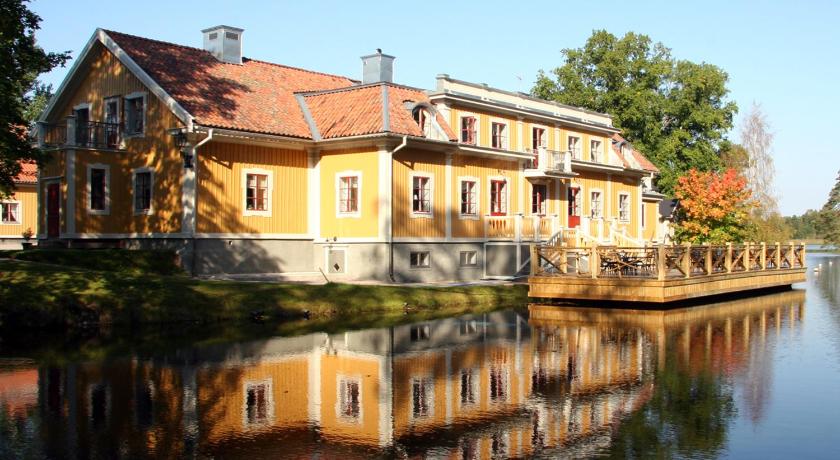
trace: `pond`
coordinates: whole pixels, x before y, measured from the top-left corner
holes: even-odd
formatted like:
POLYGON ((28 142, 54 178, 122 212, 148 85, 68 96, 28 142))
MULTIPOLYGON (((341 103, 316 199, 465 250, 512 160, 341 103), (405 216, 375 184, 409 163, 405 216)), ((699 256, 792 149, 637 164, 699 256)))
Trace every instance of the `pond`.
POLYGON ((114 337, 89 339, 71 347, 5 346, 0 353, 0 458, 299 458, 466 458, 547 457, 840 458, 840 442, 835 419, 840 412, 840 257, 832 254, 809 254, 808 281, 787 291, 659 312, 540 306, 400 324, 393 327, 230 341, 201 340, 198 346, 185 337, 168 343, 140 333, 113 346, 114 337))

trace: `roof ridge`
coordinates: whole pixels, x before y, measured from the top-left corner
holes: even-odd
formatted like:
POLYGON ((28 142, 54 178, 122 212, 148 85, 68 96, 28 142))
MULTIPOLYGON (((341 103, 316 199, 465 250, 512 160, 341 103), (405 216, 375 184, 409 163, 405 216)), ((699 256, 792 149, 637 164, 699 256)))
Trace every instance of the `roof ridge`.
POLYGON ((376 88, 381 86, 385 86, 385 82, 377 82, 358 85, 353 85, 344 87, 322 90, 301 91, 297 91, 292 94, 297 95, 304 97, 310 97, 319 96, 343 92, 376 88))
MULTIPOLYGON (((243 56, 243 60, 246 60, 257 63, 285 68, 320 75, 345 79, 353 82, 357 82, 357 80, 341 75, 311 70, 293 66, 243 56)), ((205 49, 166 41, 126 33, 107 29, 101 29, 107 34, 116 34, 149 42, 157 43, 197 51, 210 54, 205 49)), ((230 64, 220 61, 218 61, 223 64, 230 64)))

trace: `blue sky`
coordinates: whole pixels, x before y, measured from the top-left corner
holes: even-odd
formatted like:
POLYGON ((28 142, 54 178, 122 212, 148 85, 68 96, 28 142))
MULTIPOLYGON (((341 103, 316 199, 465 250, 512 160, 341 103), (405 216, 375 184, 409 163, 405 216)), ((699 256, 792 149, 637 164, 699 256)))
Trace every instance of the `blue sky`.
MULTIPOLYGON (((731 97, 740 106, 739 122, 754 100, 762 104, 775 133, 776 190, 783 214, 795 214, 823 205, 840 168, 839 142, 831 136, 837 125, 840 36, 836 21, 840 14, 840 2, 818 1, 774 2, 705 1, 697 2, 546 1, 424 2, 323 1, 269 2, 243 1, 160 1, 126 2, 35 0, 29 6, 44 19, 37 38, 46 50, 80 50, 97 26, 187 45, 201 46, 201 29, 221 23, 244 28, 244 54, 249 57, 358 78, 362 77, 359 57, 378 48, 396 56, 395 81, 424 88, 433 88, 436 73, 511 90, 529 91, 539 69, 550 69, 561 64, 561 49, 581 47, 594 29, 605 29, 619 36, 630 30, 647 35, 671 48, 676 58, 713 63, 729 73, 731 97)), ((68 69, 57 69, 43 79, 58 86, 68 69)), ((737 125, 730 137, 737 139, 737 125)))

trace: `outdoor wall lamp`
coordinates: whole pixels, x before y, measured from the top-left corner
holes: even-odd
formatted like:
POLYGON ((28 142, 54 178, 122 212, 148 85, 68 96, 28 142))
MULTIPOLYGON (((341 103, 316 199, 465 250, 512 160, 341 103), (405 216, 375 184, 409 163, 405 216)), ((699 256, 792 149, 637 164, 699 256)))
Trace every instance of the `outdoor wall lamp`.
POLYGON ((174 128, 167 131, 172 137, 176 147, 178 147, 183 160, 184 169, 189 169, 193 168, 193 156, 186 133, 183 129, 179 128, 174 128))

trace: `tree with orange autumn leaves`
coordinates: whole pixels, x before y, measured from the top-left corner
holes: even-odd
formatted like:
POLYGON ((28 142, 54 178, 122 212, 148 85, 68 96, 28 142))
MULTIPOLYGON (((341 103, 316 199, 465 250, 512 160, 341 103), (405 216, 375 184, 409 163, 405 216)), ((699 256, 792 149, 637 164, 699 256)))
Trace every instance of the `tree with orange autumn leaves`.
POLYGON ((675 214, 674 233, 676 241, 681 243, 688 242, 696 244, 709 243, 715 244, 743 241, 749 232, 750 221, 749 216, 753 205, 750 201, 751 193, 747 186, 746 179, 733 169, 720 173, 712 171, 703 172, 692 169, 680 177, 675 188, 675 196, 680 201, 675 214))

